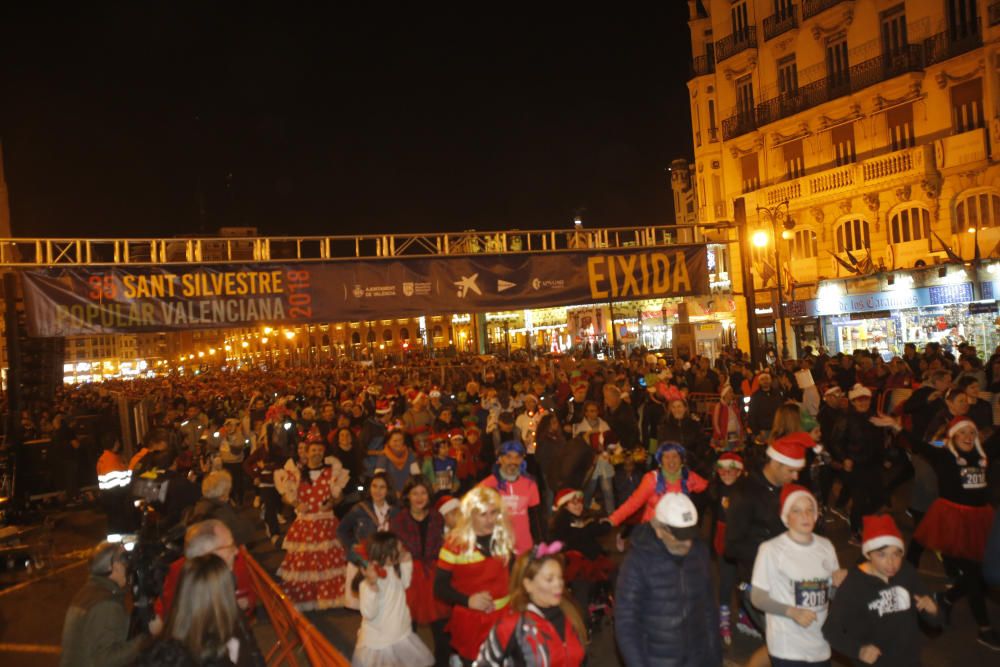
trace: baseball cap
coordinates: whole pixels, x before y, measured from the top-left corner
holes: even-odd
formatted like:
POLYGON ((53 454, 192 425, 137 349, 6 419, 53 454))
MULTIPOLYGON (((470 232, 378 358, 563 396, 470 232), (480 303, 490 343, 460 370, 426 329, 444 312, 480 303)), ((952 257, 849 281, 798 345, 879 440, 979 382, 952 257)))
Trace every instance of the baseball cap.
POLYGON ((684 541, 693 539, 698 534, 698 513, 693 503, 687 495, 680 493, 667 493, 659 499, 655 508, 654 517, 661 525, 668 527, 676 539, 684 541))

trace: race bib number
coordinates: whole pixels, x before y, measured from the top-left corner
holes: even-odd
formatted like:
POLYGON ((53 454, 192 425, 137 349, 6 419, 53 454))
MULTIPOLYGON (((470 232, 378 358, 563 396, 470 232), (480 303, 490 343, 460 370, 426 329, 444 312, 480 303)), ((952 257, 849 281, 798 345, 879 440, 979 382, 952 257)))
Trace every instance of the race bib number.
POLYGON ((985 469, 979 466, 970 466, 960 468, 960 475, 962 482, 963 489, 979 489, 986 488, 986 474, 985 469))
POLYGON ((805 581, 796 581, 794 585, 795 605, 797 607, 809 609, 819 609, 824 608, 828 605, 829 597, 829 584, 828 580, 809 580, 805 581))

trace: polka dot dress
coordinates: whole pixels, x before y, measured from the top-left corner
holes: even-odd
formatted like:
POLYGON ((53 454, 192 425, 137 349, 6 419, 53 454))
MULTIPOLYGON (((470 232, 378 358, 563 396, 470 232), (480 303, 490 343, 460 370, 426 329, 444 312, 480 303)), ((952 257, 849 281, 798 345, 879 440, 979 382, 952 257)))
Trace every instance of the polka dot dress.
POLYGON ((337 520, 331 510, 323 510, 321 506, 332 497, 331 483, 334 472, 327 466, 313 482, 308 474, 304 475, 298 487, 297 502, 305 507, 299 509, 299 513, 286 535, 283 546, 287 554, 277 573, 283 581, 283 588, 296 607, 303 611, 339 607, 343 605, 346 560, 344 549, 336 538, 337 520))

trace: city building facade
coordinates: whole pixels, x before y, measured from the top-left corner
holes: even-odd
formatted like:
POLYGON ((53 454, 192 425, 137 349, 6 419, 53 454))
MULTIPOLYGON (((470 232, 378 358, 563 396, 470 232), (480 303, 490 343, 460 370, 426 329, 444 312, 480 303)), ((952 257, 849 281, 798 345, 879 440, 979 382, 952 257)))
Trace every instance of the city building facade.
MULTIPOLYGON (((699 222, 737 221, 737 229, 755 242, 742 246, 752 267, 755 307, 751 313, 739 296, 739 340, 745 347, 752 333, 761 344, 785 343, 794 357, 807 345, 838 351, 878 348, 885 356, 901 353, 905 342, 971 342, 988 355, 998 343, 995 276, 1000 235, 1000 125, 998 88, 1000 1, 988 0, 689 0, 693 71, 689 81, 699 222)), ((734 291, 743 295, 742 276, 734 276, 734 291)))

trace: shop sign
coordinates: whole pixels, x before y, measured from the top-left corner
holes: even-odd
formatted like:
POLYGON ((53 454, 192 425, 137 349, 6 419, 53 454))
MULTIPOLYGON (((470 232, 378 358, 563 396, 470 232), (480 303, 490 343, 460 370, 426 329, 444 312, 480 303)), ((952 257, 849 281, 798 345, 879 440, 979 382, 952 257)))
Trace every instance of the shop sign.
POLYGON ((853 320, 876 319, 886 319, 892 317, 892 313, 887 310, 877 310, 879 311, 874 311, 851 313, 849 317, 853 320))
POLYGON ((971 282, 962 284, 914 288, 865 294, 849 294, 834 298, 822 298, 806 302, 806 315, 838 315, 844 313, 859 313, 877 311, 893 311, 926 306, 968 302, 973 300, 973 291, 971 282))
POLYGON ((994 313, 998 312, 998 305, 995 300, 990 302, 983 302, 969 303, 968 312, 971 315, 975 314, 994 313))

